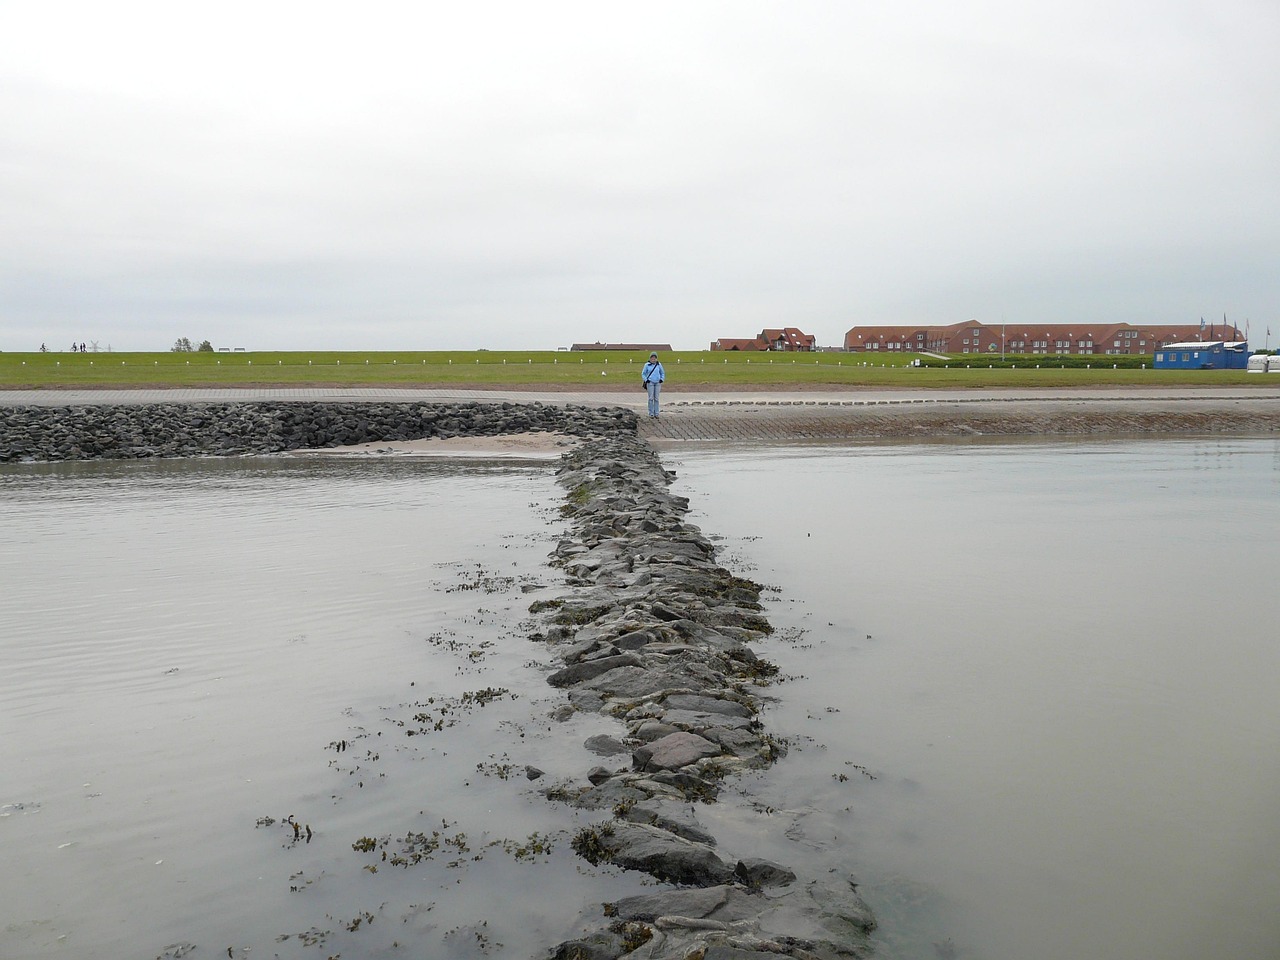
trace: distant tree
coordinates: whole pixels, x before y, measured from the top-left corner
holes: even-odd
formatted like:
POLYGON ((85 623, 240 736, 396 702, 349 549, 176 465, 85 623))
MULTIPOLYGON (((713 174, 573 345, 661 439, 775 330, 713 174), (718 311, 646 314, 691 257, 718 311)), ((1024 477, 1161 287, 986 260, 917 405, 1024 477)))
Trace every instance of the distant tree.
POLYGON ((192 352, 194 348, 189 338, 183 337, 177 340, 171 349, 171 352, 192 352))
POLYGON ((214 352, 214 347, 208 339, 202 341, 197 350, 197 352, 214 352))

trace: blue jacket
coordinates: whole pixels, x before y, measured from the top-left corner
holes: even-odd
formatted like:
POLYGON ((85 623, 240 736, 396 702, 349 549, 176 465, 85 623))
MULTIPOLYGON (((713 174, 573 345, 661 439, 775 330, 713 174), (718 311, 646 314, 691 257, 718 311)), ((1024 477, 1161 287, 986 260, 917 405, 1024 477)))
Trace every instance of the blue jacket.
POLYGON ((646 385, 654 381, 661 383, 665 381, 665 376, 663 368, 660 362, 649 360, 644 366, 642 372, 642 383, 646 385))

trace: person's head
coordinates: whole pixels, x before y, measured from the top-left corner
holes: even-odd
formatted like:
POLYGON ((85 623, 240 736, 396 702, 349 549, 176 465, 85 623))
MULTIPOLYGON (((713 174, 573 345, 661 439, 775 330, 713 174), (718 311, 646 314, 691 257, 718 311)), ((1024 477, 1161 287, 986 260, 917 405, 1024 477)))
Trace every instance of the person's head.
POLYGON ((659 358, 656 352, 652 352, 650 355, 650 361, 655 361, 659 358))

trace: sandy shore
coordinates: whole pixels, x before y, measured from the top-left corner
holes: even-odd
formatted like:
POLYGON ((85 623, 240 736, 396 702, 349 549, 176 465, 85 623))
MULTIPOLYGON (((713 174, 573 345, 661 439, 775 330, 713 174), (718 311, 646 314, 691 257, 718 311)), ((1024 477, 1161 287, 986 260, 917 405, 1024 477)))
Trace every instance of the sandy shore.
POLYGON ((386 441, 338 447, 292 451, 289 456, 326 455, 442 457, 453 459, 519 460, 554 460, 581 442, 579 438, 550 432, 531 432, 496 436, 439 438, 405 441, 386 441))

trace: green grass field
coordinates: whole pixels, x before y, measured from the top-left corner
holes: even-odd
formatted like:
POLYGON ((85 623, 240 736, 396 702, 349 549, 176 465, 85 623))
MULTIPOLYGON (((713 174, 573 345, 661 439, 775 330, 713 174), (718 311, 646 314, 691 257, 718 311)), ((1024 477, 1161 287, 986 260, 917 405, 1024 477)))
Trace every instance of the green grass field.
MULTIPOLYGON (((602 388, 634 386, 646 357, 642 354, 497 351, 424 352, 295 352, 247 353, 0 353, 0 388, 243 386, 261 385, 440 386, 458 385, 521 386, 593 385, 602 388)), ((1053 357, 1008 358, 1017 367, 998 368, 998 359, 972 356, 953 359, 948 367, 911 367, 912 354, 890 357, 840 353, 802 354, 691 352, 672 352, 662 357, 669 386, 805 387, 936 388, 1158 386, 1265 385, 1273 380, 1241 371, 1175 371, 1150 369, 1150 358, 1122 358, 1147 362, 1147 369, 1112 369, 1111 358, 1099 357, 1093 369, 1059 368, 1053 357)))

